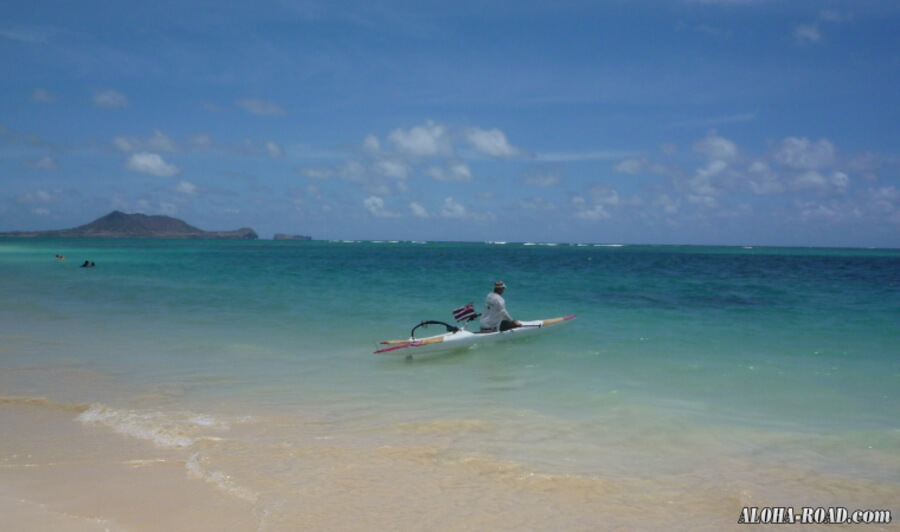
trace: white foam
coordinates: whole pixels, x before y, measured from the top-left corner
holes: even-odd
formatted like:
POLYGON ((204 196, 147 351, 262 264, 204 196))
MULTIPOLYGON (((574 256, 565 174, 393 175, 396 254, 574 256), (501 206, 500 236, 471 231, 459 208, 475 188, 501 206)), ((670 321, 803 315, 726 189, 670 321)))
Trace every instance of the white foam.
POLYGON ((144 411, 112 408, 95 402, 75 419, 85 424, 104 426, 120 434, 151 442, 160 448, 182 448, 189 447, 201 440, 219 440, 220 438, 205 433, 209 431, 226 431, 230 428, 229 424, 209 415, 201 415, 185 412, 166 413, 155 411, 144 411))
POLYGON ((222 491, 229 494, 252 503, 257 501, 258 495, 251 491, 238 485, 231 476, 221 471, 205 471, 201 464, 202 459, 198 453, 194 453, 188 460, 185 465, 189 476, 203 480, 209 484, 222 491))

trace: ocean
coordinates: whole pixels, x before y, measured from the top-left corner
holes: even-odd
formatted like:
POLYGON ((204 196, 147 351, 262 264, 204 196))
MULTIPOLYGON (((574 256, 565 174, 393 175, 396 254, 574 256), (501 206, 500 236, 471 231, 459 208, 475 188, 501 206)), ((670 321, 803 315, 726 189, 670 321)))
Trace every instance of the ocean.
MULTIPOLYGON (((747 507, 900 511, 900 250, 421 242, 329 242, 8 238, 0 241, 0 528, 12 530, 251 530, 513 530, 518 531, 745 530, 738 522, 747 507), (480 309, 494 282, 505 280, 507 308, 517 320, 541 319, 577 313, 579 317, 559 332, 420 359, 372 354, 380 340, 405 338, 421 320, 452 321, 451 310, 472 301, 480 309)), ((830 526, 830 530, 896 530, 897 523, 830 526)))

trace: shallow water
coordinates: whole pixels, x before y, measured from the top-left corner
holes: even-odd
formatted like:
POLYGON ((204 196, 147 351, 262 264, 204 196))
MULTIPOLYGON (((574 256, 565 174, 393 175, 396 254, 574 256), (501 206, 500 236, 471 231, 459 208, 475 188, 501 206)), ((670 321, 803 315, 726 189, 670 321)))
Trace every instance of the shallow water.
POLYGON ((181 518, 186 529, 216 529, 225 513, 238 530, 330 529, 477 530, 721 530, 735 527, 742 506, 839 506, 854 509, 890 509, 900 498, 900 397, 900 251, 432 243, 386 243, 0 239, 0 414, 7 429, 0 439, 0 483, 10 494, 0 496, 31 519, 59 519, 71 526, 152 531, 181 518), (472 300, 479 306, 494 280, 505 279, 508 308, 517 319, 540 319, 578 312, 578 319, 561 332, 518 342, 483 346, 425 360, 372 355, 378 340, 404 338, 421 319, 451 320, 450 310, 472 300), (75 498, 85 472, 122 486, 136 474, 150 478, 138 512, 109 490, 75 498), (156 515, 176 492, 196 501, 188 509, 156 515), (95 261, 96 268, 78 268, 85 259, 95 261), (69 471, 54 464, 78 463, 69 471))

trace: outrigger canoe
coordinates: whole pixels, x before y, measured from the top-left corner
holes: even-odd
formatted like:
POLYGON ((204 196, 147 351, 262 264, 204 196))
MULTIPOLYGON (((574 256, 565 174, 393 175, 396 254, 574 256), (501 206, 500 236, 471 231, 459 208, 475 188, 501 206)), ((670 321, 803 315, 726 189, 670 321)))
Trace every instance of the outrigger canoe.
POLYGON ((438 321, 425 321, 414 327, 408 340, 394 340, 379 342, 387 347, 376 350, 374 354, 413 356, 425 354, 430 354, 467 348, 471 346, 534 336, 559 329, 573 320, 577 314, 543 320, 521 321, 521 327, 499 332, 471 332, 464 328, 475 317, 467 319, 461 328, 438 321), (431 324, 446 326, 447 332, 443 334, 419 339, 415 338, 416 329, 431 324))

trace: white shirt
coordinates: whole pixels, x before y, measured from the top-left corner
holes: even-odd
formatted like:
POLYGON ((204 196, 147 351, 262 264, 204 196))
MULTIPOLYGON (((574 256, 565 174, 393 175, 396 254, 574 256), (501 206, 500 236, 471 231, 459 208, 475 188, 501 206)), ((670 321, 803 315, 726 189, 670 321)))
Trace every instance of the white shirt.
POLYGON ((486 297, 484 310, 480 319, 480 325, 482 329, 494 329, 498 327, 503 320, 508 320, 513 321, 513 319, 507 311, 505 307, 505 299, 495 292, 491 292, 486 297))

